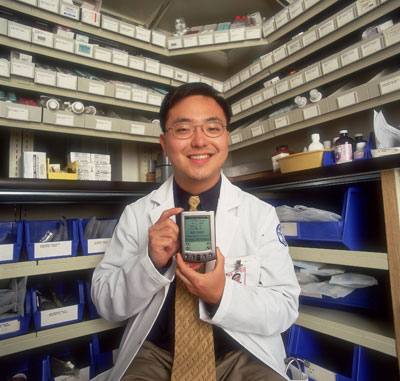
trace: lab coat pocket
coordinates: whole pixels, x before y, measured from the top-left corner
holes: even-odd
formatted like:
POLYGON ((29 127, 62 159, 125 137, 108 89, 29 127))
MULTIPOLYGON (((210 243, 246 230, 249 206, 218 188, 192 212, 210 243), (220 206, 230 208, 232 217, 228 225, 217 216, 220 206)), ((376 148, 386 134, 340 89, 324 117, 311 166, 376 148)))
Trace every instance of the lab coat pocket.
POLYGON ((245 285, 256 286, 259 284, 260 274, 260 258, 255 255, 248 255, 250 256, 245 256, 225 259, 225 273, 227 277, 240 283, 245 285))

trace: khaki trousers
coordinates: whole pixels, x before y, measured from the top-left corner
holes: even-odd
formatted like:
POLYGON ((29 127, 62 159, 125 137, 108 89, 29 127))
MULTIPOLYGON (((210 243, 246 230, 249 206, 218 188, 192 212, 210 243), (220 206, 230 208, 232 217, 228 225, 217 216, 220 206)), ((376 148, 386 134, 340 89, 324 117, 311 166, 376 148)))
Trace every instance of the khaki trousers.
MULTIPOLYGON (((286 379, 284 378, 259 360, 251 356, 243 349, 238 351, 231 351, 220 359, 216 361, 216 371, 217 381, 281 381, 286 379)), ((171 353, 160 348, 146 340, 122 378, 123 381, 169 381, 171 377, 171 372, 173 361, 171 353)))

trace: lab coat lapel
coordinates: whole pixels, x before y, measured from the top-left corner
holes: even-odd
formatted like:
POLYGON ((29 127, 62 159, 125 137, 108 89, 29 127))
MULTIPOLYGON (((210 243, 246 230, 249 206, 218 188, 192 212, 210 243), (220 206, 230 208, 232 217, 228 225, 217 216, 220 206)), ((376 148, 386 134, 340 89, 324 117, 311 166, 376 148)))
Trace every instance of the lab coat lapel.
MULTIPOLYGON (((150 211, 150 218, 153 226, 157 222, 161 215, 163 211, 169 209, 174 208, 173 185, 173 176, 172 176, 164 182, 160 187, 160 188, 155 191, 151 199, 155 203, 155 207, 150 211)), ((175 221, 175 216, 172 216, 173 220, 175 221)))
POLYGON ((222 181, 220 195, 217 208, 216 217, 216 243, 223 255, 227 257, 234 237, 239 224, 239 219, 237 216, 237 208, 240 204, 239 195, 239 190, 228 181, 224 175, 222 175, 222 181))

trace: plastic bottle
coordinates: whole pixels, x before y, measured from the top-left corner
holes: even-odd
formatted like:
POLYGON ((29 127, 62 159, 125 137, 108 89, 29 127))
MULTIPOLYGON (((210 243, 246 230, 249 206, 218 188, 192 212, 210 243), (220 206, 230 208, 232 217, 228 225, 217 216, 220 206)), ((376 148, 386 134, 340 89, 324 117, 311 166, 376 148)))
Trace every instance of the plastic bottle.
POLYGON ((362 133, 358 133, 354 135, 355 144, 360 143, 358 142, 363 142, 367 143, 366 142, 363 138, 363 134, 362 133))
POLYGON ((351 162, 353 158, 353 152, 354 140, 348 136, 348 131, 346 130, 340 130, 339 132, 340 136, 338 140, 336 140, 335 145, 335 160, 336 164, 340 164, 344 163, 351 162))
POLYGON ((324 145, 320 142, 320 135, 317 133, 315 133, 311 135, 312 142, 310 143, 308 147, 308 151, 311 151, 320 150, 324 149, 324 145))
POLYGON ((356 148, 354 152, 354 159, 364 159, 366 156, 366 142, 362 141, 360 141, 356 143, 356 148))
POLYGON ((272 163, 273 171, 274 173, 278 173, 280 170, 279 162, 278 160, 283 157, 284 157, 294 153, 288 149, 288 145, 280 145, 277 147, 277 151, 272 155, 272 163))

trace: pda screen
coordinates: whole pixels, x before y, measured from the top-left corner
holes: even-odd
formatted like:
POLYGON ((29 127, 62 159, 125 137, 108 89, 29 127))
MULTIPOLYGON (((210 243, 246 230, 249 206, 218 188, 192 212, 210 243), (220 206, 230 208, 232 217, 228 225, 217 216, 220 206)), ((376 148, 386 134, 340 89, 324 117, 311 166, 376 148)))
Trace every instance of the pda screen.
POLYGON ((210 216, 186 216, 185 219, 185 250, 194 252, 201 251, 207 251, 211 249, 211 241, 210 216))

